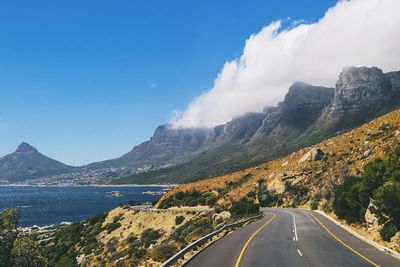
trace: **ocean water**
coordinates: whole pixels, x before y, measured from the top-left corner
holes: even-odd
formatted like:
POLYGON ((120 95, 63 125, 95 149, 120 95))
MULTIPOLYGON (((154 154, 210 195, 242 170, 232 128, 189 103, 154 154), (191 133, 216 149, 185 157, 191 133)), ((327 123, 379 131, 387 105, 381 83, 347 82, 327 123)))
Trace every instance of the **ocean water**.
POLYGON ((0 210, 19 207, 21 212, 19 223, 21 227, 36 225, 40 226, 54 224, 58 224, 62 222, 77 222, 97 214, 117 207, 120 203, 127 204, 130 200, 134 200, 140 203, 151 202, 160 198, 160 196, 154 196, 141 193, 147 191, 158 191, 162 189, 161 187, 151 186, 139 186, 107 187, 76 186, 72 187, 47 187, 25 186, 0 186, 0 210), (110 196, 110 191, 118 191, 122 193, 122 196, 116 197, 110 196))

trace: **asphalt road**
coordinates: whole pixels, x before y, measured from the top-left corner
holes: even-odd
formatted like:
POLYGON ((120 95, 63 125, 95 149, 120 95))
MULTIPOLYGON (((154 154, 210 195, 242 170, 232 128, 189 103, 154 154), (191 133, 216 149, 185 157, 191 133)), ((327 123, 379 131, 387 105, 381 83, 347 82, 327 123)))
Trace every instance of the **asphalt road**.
POLYGON ((380 251, 374 247, 352 235, 323 216, 314 212, 296 209, 264 209, 265 217, 261 220, 257 221, 231 233, 208 247, 189 262, 186 266, 195 267, 205 266, 210 267, 256 267, 260 266, 297 267, 316 266, 314 267, 333 266, 393 266, 400 267, 400 261, 384 252, 380 251))

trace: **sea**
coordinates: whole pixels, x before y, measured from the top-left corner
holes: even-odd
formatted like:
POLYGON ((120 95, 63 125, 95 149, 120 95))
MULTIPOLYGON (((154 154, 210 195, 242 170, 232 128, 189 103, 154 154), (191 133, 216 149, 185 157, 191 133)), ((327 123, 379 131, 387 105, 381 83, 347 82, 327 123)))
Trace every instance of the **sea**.
POLYGON ((19 226, 26 227, 36 225, 41 226, 55 224, 59 224, 62 222, 78 222, 96 214, 107 211, 116 207, 121 204, 128 204, 129 201, 133 200, 139 203, 150 203, 159 199, 161 195, 155 195, 143 194, 143 192, 150 191, 160 191, 166 187, 156 186, 118 186, 114 187, 110 186, 105 187, 93 186, 65 186, 61 187, 53 186, 0 186, 0 211, 6 208, 20 208, 20 215, 19 226), (120 193, 116 193, 112 191, 117 191, 120 193))

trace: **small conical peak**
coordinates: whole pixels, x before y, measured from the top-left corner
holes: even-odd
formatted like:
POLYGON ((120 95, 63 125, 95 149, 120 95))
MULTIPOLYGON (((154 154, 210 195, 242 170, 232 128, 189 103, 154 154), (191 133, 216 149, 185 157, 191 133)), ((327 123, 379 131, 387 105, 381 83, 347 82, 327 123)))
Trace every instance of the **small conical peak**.
POLYGON ((19 153, 34 153, 38 152, 38 150, 29 144, 25 142, 22 142, 18 147, 16 151, 14 152, 19 153))

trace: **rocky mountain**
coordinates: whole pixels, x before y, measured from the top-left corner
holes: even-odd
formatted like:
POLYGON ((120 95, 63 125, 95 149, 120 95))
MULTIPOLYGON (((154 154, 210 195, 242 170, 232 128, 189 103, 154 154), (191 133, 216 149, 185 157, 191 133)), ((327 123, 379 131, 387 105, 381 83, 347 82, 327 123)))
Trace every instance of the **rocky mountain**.
POLYGON ((0 182, 7 183, 11 183, 26 180, 43 176, 58 174, 71 170, 73 167, 64 164, 58 161, 52 159, 38 152, 38 150, 32 146, 24 142, 22 142, 14 152, 5 156, 0 158, 0 182))
POLYGON ((370 68, 362 67, 361 68, 349 67, 341 73, 337 82, 334 98, 331 104, 321 118, 321 122, 327 123, 352 125, 355 123, 360 123, 368 121, 379 115, 384 114, 390 111, 399 104, 399 86, 398 79, 400 78, 399 73, 384 74, 381 70, 375 67, 370 68))
MULTIPOLYGON (((160 126, 150 140, 136 147, 131 152, 118 159, 109 161, 105 164, 137 166, 144 163, 149 164, 165 164, 159 170, 134 176, 116 182, 186 182, 221 174, 270 160, 358 126, 388 112, 400 107, 400 72, 383 73, 379 68, 355 67, 348 67, 343 69, 334 88, 315 86, 302 82, 293 83, 283 101, 276 106, 265 108, 262 113, 252 113, 246 114, 214 129, 175 129, 168 126, 160 126)), ((92 166, 103 166, 103 162, 92 166)))
POLYGON ((89 165, 90 168, 123 166, 126 167, 135 167, 146 164, 167 164, 183 162, 194 157, 204 151, 217 148, 223 145, 236 143, 243 144, 256 137, 258 132, 267 130, 265 128, 272 127, 272 120, 277 114, 282 115, 273 122, 277 123, 282 120, 296 125, 300 128, 316 118, 321 111, 323 107, 327 107, 333 96, 333 88, 318 87, 300 82, 295 82, 290 88, 285 100, 276 107, 267 108, 261 113, 247 113, 224 124, 211 129, 206 129, 174 128, 169 125, 164 125, 157 127, 151 139, 135 147, 128 153, 116 159, 95 163, 89 165))
POLYGON ((382 158, 389 152, 400 147, 400 109, 398 109, 342 134, 325 140, 310 147, 306 147, 271 161, 224 175, 178 186, 162 198, 159 203, 178 192, 190 192, 194 190, 201 193, 222 192, 218 197, 218 203, 222 205, 239 200, 255 189, 256 183, 263 183, 270 196, 274 195, 283 201, 281 205, 291 206, 293 204, 300 205, 306 203, 315 194, 320 193, 322 198, 328 198, 334 189, 334 185, 338 184, 348 177, 358 175, 365 165, 375 159, 382 158), (304 187, 308 190, 300 190, 304 187))

